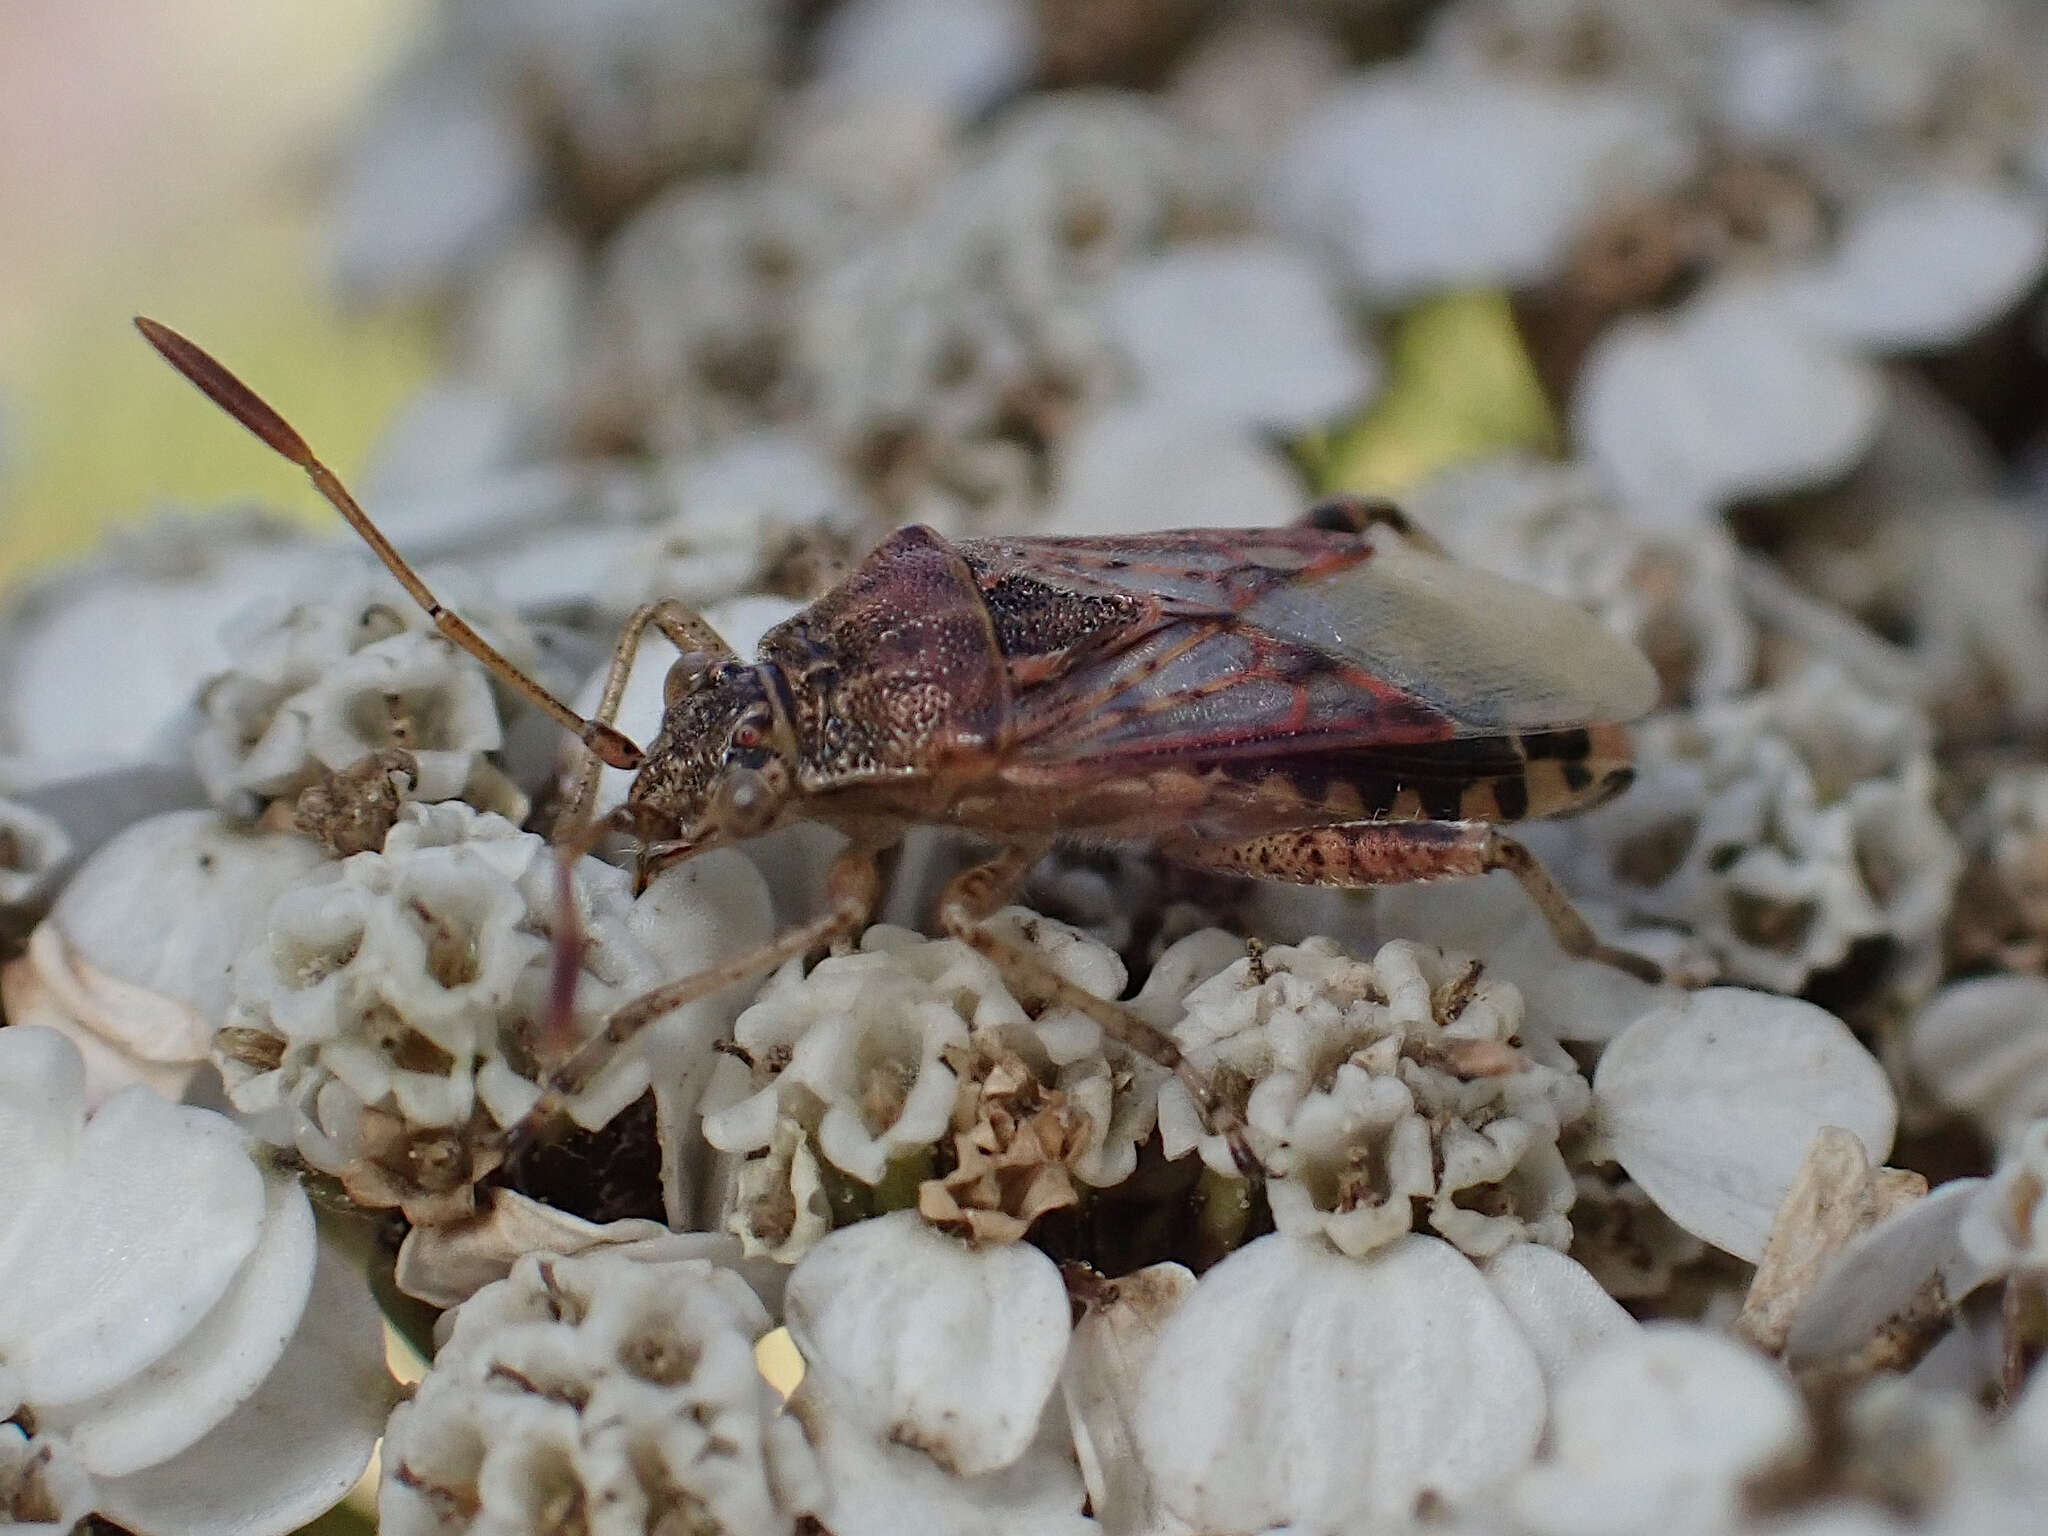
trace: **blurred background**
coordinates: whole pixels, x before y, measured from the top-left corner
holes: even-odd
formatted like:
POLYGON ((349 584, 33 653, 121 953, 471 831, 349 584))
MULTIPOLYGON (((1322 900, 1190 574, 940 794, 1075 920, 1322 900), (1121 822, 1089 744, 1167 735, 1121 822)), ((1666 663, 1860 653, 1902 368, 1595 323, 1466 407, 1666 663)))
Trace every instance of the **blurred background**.
POLYGON ((104 520, 135 516, 160 499, 210 500, 256 493, 300 505, 291 477, 218 432, 164 378, 127 324, 132 312, 171 314, 288 390, 295 408, 344 466, 355 462, 402 395, 426 375, 429 353, 420 317, 387 313, 340 316, 319 246, 320 219, 350 125, 426 18, 424 0, 341 0, 322 6, 273 5, 254 0, 114 0, 83 7, 60 0, 11 0, 0 8, 0 345, 0 576, 91 541, 104 520))
POLYGON ((1657 659, 1670 705, 1736 695, 1767 675, 1738 606, 1819 600, 1960 683, 1935 710, 2048 717, 2048 685, 2031 678, 2041 572, 2042 276, 2048 253, 2048 28, 2028 0, 437 0, 354 0, 313 8, 227 0, 15 0, 0 15, 0 573, 20 574, 164 507, 253 502, 331 537, 338 526, 300 483, 163 370, 127 327, 144 310, 200 339, 282 408, 421 558, 456 563, 510 604, 596 635, 644 596, 807 595, 893 524, 1079 532, 1277 523, 1332 488, 1403 494, 1461 557, 1509 570, 1606 611, 1657 659), (1951 599, 2002 582, 1997 634, 1964 633, 1951 599))

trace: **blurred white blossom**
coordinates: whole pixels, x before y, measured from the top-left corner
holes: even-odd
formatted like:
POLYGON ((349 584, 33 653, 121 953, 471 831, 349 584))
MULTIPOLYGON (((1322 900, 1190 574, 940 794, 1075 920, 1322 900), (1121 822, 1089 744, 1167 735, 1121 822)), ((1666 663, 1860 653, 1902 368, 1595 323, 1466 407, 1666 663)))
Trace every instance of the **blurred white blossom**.
POLYGON ((360 1277, 319 1247, 307 1198, 290 1176, 264 1170, 246 1132, 212 1111, 169 1104, 144 1087, 127 1087, 88 1115, 83 1060, 62 1036, 19 1025, 0 1034, 0 1281, 9 1300, 0 1321, 0 1402, 13 1420, 0 1443, 11 1510, 45 1509, 52 1522, 94 1511, 139 1532, 235 1530, 283 1536, 339 1501, 365 1466, 392 1395, 374 1306, 360 1277))

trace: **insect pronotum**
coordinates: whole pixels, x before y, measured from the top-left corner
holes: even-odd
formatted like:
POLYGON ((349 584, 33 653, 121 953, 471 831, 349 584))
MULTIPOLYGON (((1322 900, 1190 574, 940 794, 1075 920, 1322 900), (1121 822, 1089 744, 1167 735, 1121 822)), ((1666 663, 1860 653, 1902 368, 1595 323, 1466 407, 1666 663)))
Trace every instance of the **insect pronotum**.
POLYGON ((988 837, 1000 851, 947 885, 938 914, 945 930, 991 958, 1020 995, 1084 1011, 1113 1039, 1179 1073, 1250 1169, 1239 1117, 1166 1035, 1120 1004, 1088 995, 986 922, 1055 839, 1148 843, 1185 865, 1303 884, 1350 887, 1510 871, 1567 950, 1658 980, 1650 961, 1606 947, 1531 855, 1493 823, 1583 809, 1617 794, 1632 778, 1625 723, 1654 703, 1657 681, 1642 655, 1579 609, 1509 580, 1455 564, 1389 504, 1356 500, 1325 503, 1292 528, 950 541, 918 525, 893 532, 835 588, 763 637, 757 661, 741 661, 697 614, 673 599, 637 609, 619 637, 596 714, 587 720, 526 676, 439 602, 295 430, 204 350, 155 321, 137 319, 141 332, 173 366, 274 450, 302 468, 450 640, 577 736, 588 750, 557 839, 578 850, 609 829, 637 838, 642 880, 671 862, 802 819, 832 823, 849 839, 828 877, 828 910, 748 953, 626 1003, 548 1072, 544 1110, 578 1091, 612 1052, 670 1010, 857 932, 879 895, 876 857, 914 824, 946 824, 988 837), (650 626, 676 646, 659 733, 643 750, 612 724, 633 658, 650 626), (600 763, 637 771, 624 805, 593 825, 588 814, 600 763))

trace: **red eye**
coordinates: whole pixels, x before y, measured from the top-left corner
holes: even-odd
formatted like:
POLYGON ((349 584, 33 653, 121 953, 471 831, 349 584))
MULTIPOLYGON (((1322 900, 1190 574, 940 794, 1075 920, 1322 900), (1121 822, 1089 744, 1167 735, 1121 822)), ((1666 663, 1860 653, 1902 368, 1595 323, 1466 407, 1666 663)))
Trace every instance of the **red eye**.
POLYGON ((762 743, 763 738, 760 730, 755 724, 743 723, 735 729, 732 739, 734 745, 743 750, 752 750, 758 748, 762 743))

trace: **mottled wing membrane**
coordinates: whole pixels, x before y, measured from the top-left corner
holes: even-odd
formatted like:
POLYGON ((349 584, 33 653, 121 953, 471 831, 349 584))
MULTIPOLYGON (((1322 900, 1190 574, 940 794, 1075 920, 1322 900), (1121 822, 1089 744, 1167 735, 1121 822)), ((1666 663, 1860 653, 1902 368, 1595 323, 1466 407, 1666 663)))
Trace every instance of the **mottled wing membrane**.
POLYGON ((1016 744, 1023 759, 1109 759, 1158 753, 1211 756, 1269 754, 1280 740, 1294 746, 1414 743, 1440 740, 1454 733, 1452 722, 1363 670, 1309 647, 1281 642, 1235 622, 1203 619, 1170 621, 1125 650, 1076 665, 1058 678, 1021 691, 1016 704, 1016 744))
POLYGON ((1654 672, 1639 652, 1582 609, 1517 582, 1386 539, 1365 564, 1305 578, 1267 593, 1238 614, 1241 622, 1265 633, 1328 649, 1455 719, 1460 736, 1632 720, 1653 706, 1658 688, 1654 672))
POLYGON ((960 546, 986 590, 1000 587, 1019 614, 1112 599, 1123 605, 1119 624, 1005 636, 1006 651, 1020 660, 1015 743, 1023 758, 1045 761, 1180 754, 1206 758, 1344 748, 1379 748, 1625 720, 1645 712, 1655 698, 1655 676, 1636 650, 1578 609, 1530 588, 1417 551, 1376 529, 1360 535, 1297 528, 1092 539, 1004 539, 960 546))

